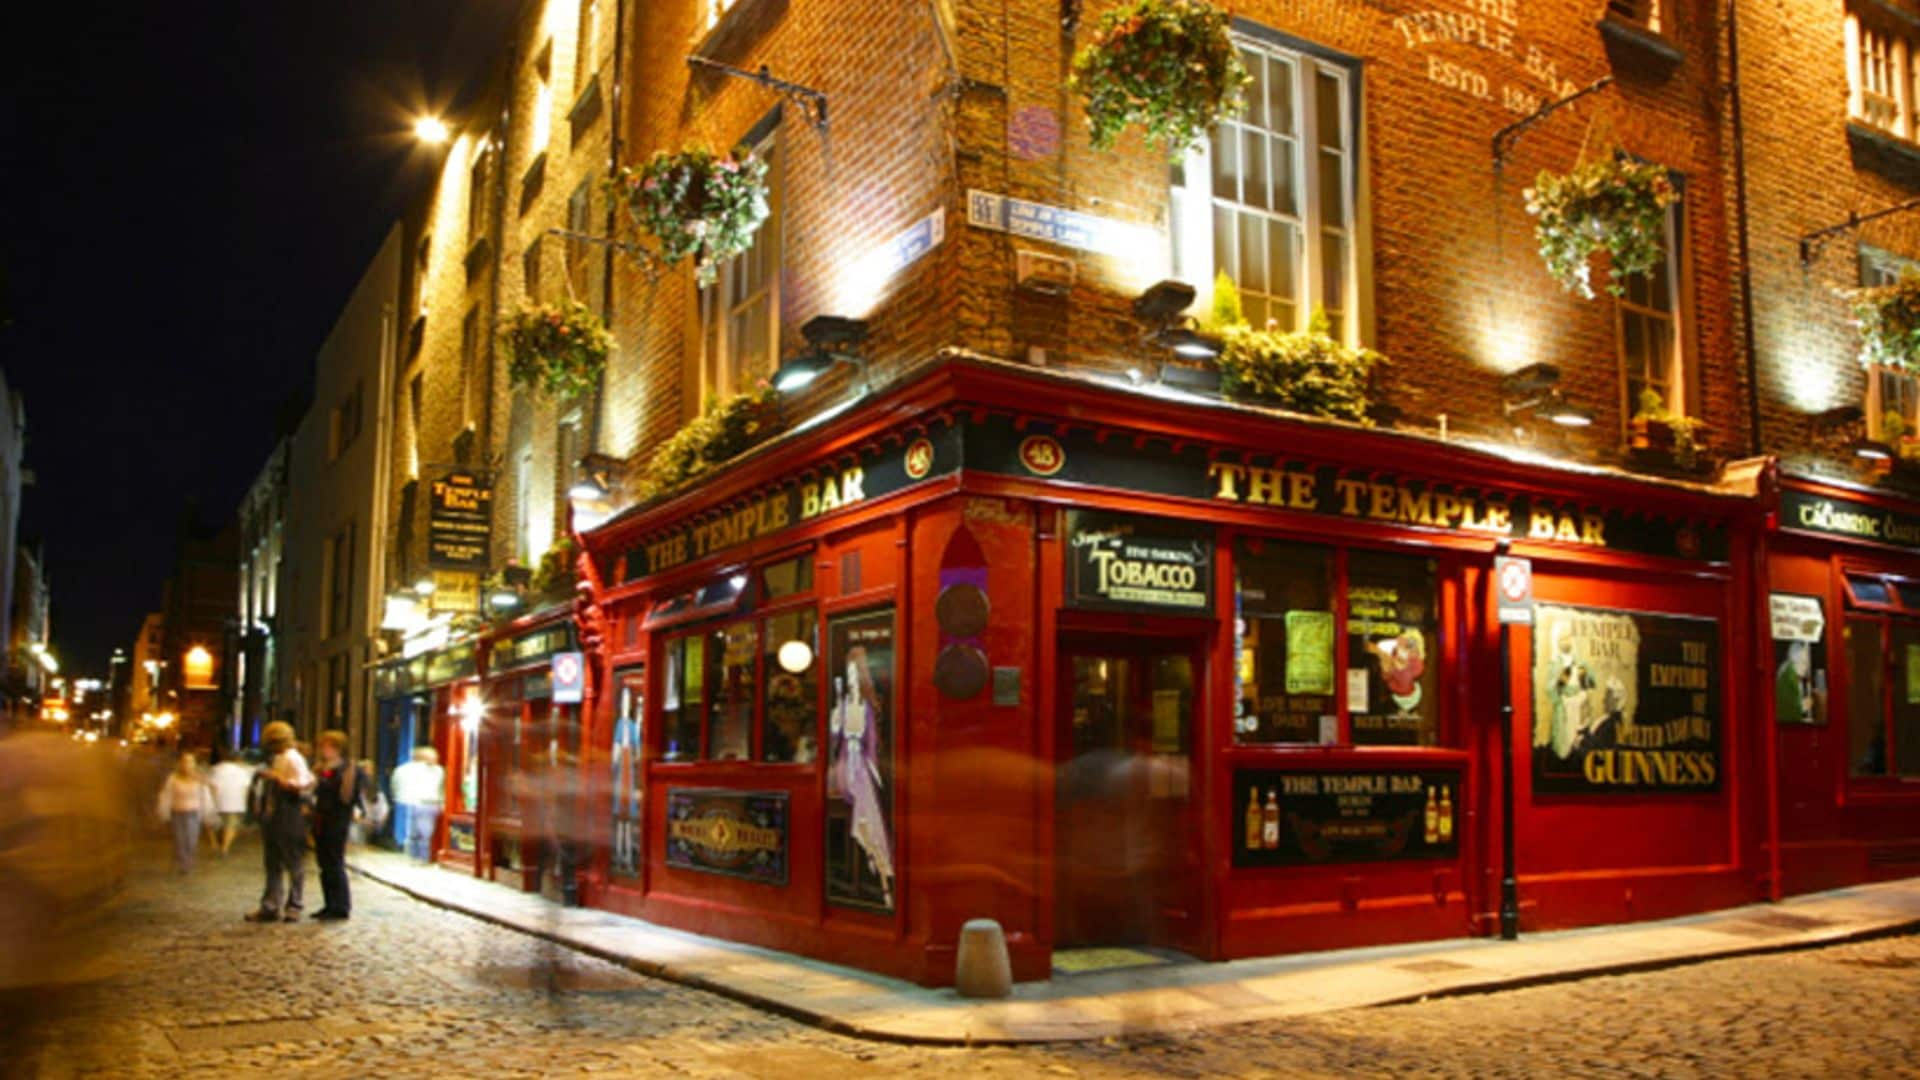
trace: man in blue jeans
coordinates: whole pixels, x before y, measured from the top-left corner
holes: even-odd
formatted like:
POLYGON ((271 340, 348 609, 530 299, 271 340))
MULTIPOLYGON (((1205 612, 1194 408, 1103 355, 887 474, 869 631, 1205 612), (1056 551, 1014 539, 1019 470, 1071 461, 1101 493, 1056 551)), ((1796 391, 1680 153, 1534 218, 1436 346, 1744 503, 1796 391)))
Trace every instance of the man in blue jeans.
POLYGON ((444 801, 445 772, 438 762, 438 753, 431 747, 420 747, 413 751, 412 760, 395 768, 391 776, 392 802, 406 811, 406 850, 413 858, 423 861, 430 859, 435 829, 444 801))

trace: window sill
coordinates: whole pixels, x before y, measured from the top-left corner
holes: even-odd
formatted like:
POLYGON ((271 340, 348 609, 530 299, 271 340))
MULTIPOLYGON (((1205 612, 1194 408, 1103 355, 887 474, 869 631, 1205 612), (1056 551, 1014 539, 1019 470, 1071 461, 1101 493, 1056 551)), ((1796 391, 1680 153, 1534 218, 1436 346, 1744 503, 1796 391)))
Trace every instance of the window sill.
POLYGON ((1611 56, 1617 49, 1620 55, 1615 60, 1636 59, 1642 63, 1664 70, 1671 70, 1684 60, 1684 51, 1665 35, 1639 24, 1610 15, 1599 20, 1596 25, 1611 56))
POLYGON ((426 322, 426 314, 421 314, 414 320, 409 329, 408 336, 408 358, 411 359, 418 356, 423 345, 426 322))
POLYGON ((692 56, 721 61, 743 54, 786 14, 789 0, 735 0, 734 4, 707 33, 699 37, 691 50, 692 56))
POLYGON ((1916 169, 1920 169, 1920 144, 1851 118, 1847 124, 1847 133, 1855 165, 1881 173, 1887 178, 1910 188, 1919 187, 1914 181, 1916 169))
POLYGON ((571 142, 577 145, 582 134, 603 112, 603 98, 600 85, 600 75, 596 72, 587 82, 569 111, 568 117, 571 128, 571 142))

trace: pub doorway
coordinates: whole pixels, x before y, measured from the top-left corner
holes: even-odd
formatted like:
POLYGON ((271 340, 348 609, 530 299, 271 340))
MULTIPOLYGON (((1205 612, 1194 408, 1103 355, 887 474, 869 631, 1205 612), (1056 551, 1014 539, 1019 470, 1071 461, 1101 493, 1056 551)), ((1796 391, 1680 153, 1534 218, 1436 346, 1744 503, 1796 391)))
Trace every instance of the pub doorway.
POLYGON ((1192 750, 1204 663, 1203 640, 1108 634, 1071 634, 1062 638, 1059 660, 1060 713, 1057 744, 1055 822, 1056 895, 1055 948, 1138 945, 1166 947, 1196 954, 1203 952, 1203 871, 1192 750))

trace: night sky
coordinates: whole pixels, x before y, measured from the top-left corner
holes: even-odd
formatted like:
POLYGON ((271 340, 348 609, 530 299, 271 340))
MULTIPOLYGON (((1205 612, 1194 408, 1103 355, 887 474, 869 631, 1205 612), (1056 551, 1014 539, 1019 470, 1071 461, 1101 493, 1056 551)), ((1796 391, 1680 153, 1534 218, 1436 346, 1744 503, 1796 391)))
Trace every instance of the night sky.
POLYGON ((24 395, 28 432, 26 462, 37 478, 23 499, 22 540, 44 544, 51 577, 55 648, 70 670, 102 674, 114 646, 131 647, 144 611, 158 610, 183 516, 192 505, 208 529, 227 521, 273 445, 281 417, 310 381, 313 358, 352 286, 405 200, 431 180, 432 153, 415 148, 408 129, 417 112, 457 105, 478 81, 511 16, 514 0, 357 0, 319 5, 260 0, 157 5, 84 1, 11 6, 0 108, 0 172, 6 219, 0 242, 0 363, 11 386, 24 395))

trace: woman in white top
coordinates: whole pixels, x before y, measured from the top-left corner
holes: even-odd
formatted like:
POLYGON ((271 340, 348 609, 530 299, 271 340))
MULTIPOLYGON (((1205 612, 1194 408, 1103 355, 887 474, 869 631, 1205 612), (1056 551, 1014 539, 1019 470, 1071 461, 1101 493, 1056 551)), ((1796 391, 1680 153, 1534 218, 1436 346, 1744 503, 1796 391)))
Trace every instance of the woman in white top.
POLYGON ((197 845, 202 813, 211 805, 212 799, 191 752, 182 752, 160 793, 160 812, 171 824, 177 873, 184 875, 192 871, 197 845))
MULTIPOLYGON (((218 815, 217 850, 222 858, 227 854, 244 818, 247 795, 255 770, 252 766, 238 760, 229 749, 210 771, 208 778, 218 815)), ((213 828, 213 819, 205 823, 213 828)))

